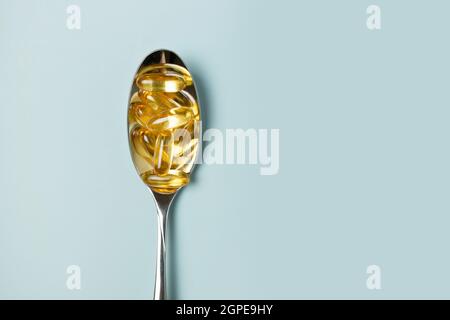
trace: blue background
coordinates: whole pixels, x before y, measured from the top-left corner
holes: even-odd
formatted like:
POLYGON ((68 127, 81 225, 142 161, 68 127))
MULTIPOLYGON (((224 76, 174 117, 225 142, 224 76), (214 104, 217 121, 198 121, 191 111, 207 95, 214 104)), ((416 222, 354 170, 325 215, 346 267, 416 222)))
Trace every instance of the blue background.
POLYGON ((181 56, 196 78, 207 128, 280 128, 280 172, 274 176, 261 176, 257 165, 202 165, 196 169, 194 182, 179 194, 173 211, 170 244, 170 297, 187 299, 246 298, 450 298, 449 232, 449 88, 448 1, 249 1, 45 1, 0 1, 0 298, 120 299, 147 299, 152 298, 156 244, 156 215, 151 196, 137 176, 129 154, 126 127, 127 100, 133 73, 146 55, 159 48, 172 49, 181 56), (381 6, 382 30, 372 32, 366 28, 366 8, 373 3, 381 6), (82 289, 74 292, 66 289, 66 266, 79 265, 82 271, 82 289), (81 6, 81 30, 66 29, 66 7, 72 3, 81 6), (382 290, 368 290, 366 268, 373 263, 382 269, 382 290))

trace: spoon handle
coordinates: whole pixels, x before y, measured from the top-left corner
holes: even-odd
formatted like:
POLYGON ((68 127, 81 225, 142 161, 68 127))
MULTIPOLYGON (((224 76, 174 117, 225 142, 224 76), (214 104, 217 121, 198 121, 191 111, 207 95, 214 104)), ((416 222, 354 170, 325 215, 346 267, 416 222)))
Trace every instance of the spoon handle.
POLYGON ((166 281, 165 277, 166 257, 166 229, 167 213, 158 213, 157 218, 158 216, 157 249, 156 274, 155 281, 154 296, 154 300, 166 300, 166 281))
POLYGON ((166 242, 167 238, 166 236, 167 222, 170 206, 174 197, 176 193, 170 194, 162 194, 151 191, 154 197, 157 210, 158 229, 157 234, 157 251, 156 272, 155 281, 154 296, 154 300, 167 300, 166 287, 166 242))

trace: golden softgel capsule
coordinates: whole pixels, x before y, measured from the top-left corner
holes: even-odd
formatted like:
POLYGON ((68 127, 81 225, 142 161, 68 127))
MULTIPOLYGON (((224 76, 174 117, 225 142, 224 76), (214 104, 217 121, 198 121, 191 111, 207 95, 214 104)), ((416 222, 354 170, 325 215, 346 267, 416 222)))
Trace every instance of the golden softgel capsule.
POLYGON ((196 157, 199 141, 200 113, 198 103, 191 92, 195 92, 191 75, 187 69, 180 65, 161 62, 144 66, 139 69, 135 77, 133 91, 130 98, 128 112, 128 120, 129 140, 133 161, 142 180, 154 191, 165 194, 173 193, 190 182, 189 177, 196 157))

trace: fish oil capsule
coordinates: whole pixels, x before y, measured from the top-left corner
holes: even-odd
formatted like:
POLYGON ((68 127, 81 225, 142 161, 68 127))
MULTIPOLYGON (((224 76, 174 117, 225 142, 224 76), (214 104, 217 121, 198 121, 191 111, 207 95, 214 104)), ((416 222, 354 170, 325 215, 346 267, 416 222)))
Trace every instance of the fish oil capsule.
POLYGON ((187 119, 187 121, 185 121, 185 125, 187 125, 190 121, 194 119, 194 115, 193 110, 191 107, 174 107, 169 110, 169 113, 173 115, 178 115, 187 119))
POLYGON ((172 169, 177 170, 181 170, 185 172, 190 172, 194 163, 199 143, 198 144, 198 139, 194 138, 189 143, 184 146, 174 145, 173 158, 172 165, 172 169))
POLYGON ((132 152, 132 157, 136 167, 139 173, 147 171, 154 171, 153 164, 153 157, 154 151, 153 149, 156 138, 152 135, 146 130, 137 125, 132 129, 130 131, 130 145, 132 152))
POLYGON ((179 92, 192 83, 192 79, 189 73, 186 69, 179 66, 167 64, 152 65, 142 69, 136 79, 136 85, 141 89, 153 92, 179 92))
POLYGON ((148 127, 148 123, 154 119, 154 113, 149 109, 151 108, 143 104, 134 103, 136 104, 131 105, 129 111, 129 117, 131 117, 136 124, 137 122, 140 126, 144 127, 148 127))
POLYGON ((135 126, 131 131, 130 135, 131 137, 132 146, 136 153, 142 157, 149 160, 153 158, 154 150, 154 146, 156 142, 156 136, 147 130, 139 126, 135 126))
POLYGON ((198 106, 195 100, 188 92, 184 90, 176 93, 166 93, 166 97, 170 103, 172 108, 186 107, 191 109, 195 116, 199 115, 199 111, 198 106))
POLYGON ((168 75, 150 74, 146 74, 138 77, 136 83, 139 88, 153 92, 177 92, 183 89, 186 85, 183 78, 177 75, 168 75))
POLYGON ((193 120, 184 128, 175 130, 174 137, 174 145, 173 149, 174 157, 172 169, 176 169, 183 170, 186 172, 190 172, 194 163, 196 156, 199 143, 200 128, 200 124, 197 120, 193 120))
POLYGON ((192 120, 184 127, 173 130, 174 136, 174 155, 177 155, 181 153, 184 153, 186 149, 190 148, 193 144, 198 143, 198 141, 196 133, 199 133, 198 127, 195 120, 192 120))
POLYGON ((188 111, 185 111, 184 114, 171 114, 171 112, 158 115, 154 116, 146 125, 146 127, 152 130, 159 131, 165 131, 172 130, 186 126, 193 118, 192 112, 188 111))
POLYGON ((186 125, 194 116, 191 108, 185 107, 177 107, 170 109, 168 109, 164 112, 151 107, 147 104, 143 104, 139 99, 139 102, 132 102, 131 105, 130 112, 132 113, 132 117, 142 126, 152 130, 167 130, 181 127, 186 125))
POLYGON ((139 71, 138 76, 148 74, 170 75, 174 75, 181 76, 184 80, 186 86, 192 85, 192 78, 188 70, 185 68, 175 64, 164 63, 160 64, 154 64, 144 67, 139 71))
POLYGON ((139 101, 151 107, 154 111, 156 113, 167 111, 174 106, 172 103, 169 99, 167 95, 171 93, 153 92, 152 92, 145 90, 139 90, 137 94, 138 94, 140 99, 139 101))
POLYGON ((173 136, 171 132, 158 132, 154 148, 154 162, 153 164, 155 173, 157 174, 164 175, 169 171, 172 164, 173 154, 173 136))
POLYGON ((182 171, 175 170, 171 170, 165 175, 159 175, 151 174, 150 172, 146 172, 141 175, 142 180, 148 185, 150 186, 152 190, 162 193, 171 193, 177 190, 185 185, 189 183, 189 175, 182 171))

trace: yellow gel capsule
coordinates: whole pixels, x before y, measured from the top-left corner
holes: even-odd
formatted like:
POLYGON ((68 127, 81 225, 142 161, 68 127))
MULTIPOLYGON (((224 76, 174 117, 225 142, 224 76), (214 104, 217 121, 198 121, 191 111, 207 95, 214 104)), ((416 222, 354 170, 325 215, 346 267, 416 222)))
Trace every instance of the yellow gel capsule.
POLYGON ((198 147, 198 139, 193 139, 185 146, 174 146, 174 151, 172 165, 171 169, 178 170, 182 170, 185 172, 190 172, 195 161, 198 147))
POLYGON ((136 92, 131 96, 130 101, 130 105, 137 103, 142 103, 141 99, 139 95, 139 92, 136 92))
POLYGON ((146 90, 152 92, 176 92, 180 91, 186 87, 186 84, 182 76, 176 74, 170 75, 164 75, 149 73, 151 74, 145 74, 137 77, 136 81, 136 85, 141 89, 146 90))
POLYGON ((154 110, 155 114, 158 113, 166 111, 167 111, 174 106, 168 98, 167 95, 172 93, 155 92, 151 92, 146 90, 139 90, 138 94, 141 102, 149 106, 154 110))
POLYGON ((166 93, 165 95, 168 100, 171 104, 171 106, 175 108, 178 107, 186 107, 191 108, 198 113, 198 108, 197 104, 195 100, 187 91, 184 90, 176 93, 166 93))
MULTIPOLYGON (((191 112, 198 121, 199 119, 199 109, 197 104, 192 96, 188 92, 183 90, 179 92, 173 93, 165 92, 167 93, 156 92, 152 92, 144 90, 140 90, 139 93, 140 101, 145 104, 151 106, 155 113, 158 113, 174 109, 185 108, 191 112)), ((172 114, 176 112, 171 111, 172 114)))
MULTIPOLYGON (((152 130, 168 130, 184 126, 194 117, 192 109, 187 107, 177 107, 164 110, 167 112, 160 110, 155 110, 155 107, 152 108, 149 104, 143 104, 140 99, 138 103, 133 98, 130 107, 133 119, 142 126, 152 130)), ((152 105, 157 106, 157 103, 152 105)))
POLYGON ((192 84, 192 78, 188 70, 185 68, 181 66, 174 64, 164 63, 160 63, 162 64, 154 64, 144 67, 139 71, 138 76, 146 74, 151 74, 153 73, 165 75, 177 75, 182 76, 187 87, 188 86, 192 84))
POLYGON ((171 132, 159 132, 155 142, 154 151, 154 161, 153 165, 156 174, 165 174, 169 171, 172 164, 173 154, 173 136, 171 132))
POLYGON ((152 112, 150 107, 143 104, 141 104, 135 103, 130 106, 130 116, 138 123, 143 127, 148 127, 148 123, 154 119, 154 112, 152 112))
POLYGON ((171 145, 171 141, 166 141, 166 145, 164 145, 164 141, 158 139, 156 132, 137 126, 131 130, 130 136, 131 140, 131 145, 133 153, 143 158, 143 160, 149 164, 144 167, 160 172, 166 172, 172 161, 172 154, 168 152, 169 149, 167 145, 171 145), (158 152, 155 148, 158 143, 159 148, 163 143, 162 152, 158 152), (155 163, 159 164, 159 168, 155 168, 155 163), (155 161, 155 157, 158 157, 157 161, 155 161))
POLYGON ((139 126, 135 126, 130 132, 131 144, 132 149, 139 155, 149 161, 153 158, 154 151, 154 147, 156 142, 156 136, 147 130, 139 126))
POLYGON ((182 114, 170 114, 170 113, 159 115, 154 117, 148 122, 147 127, 152 130, 159 131, 166 131, 175 129, 186 126, 193 118, 192 113, 188 112, 182 114))
POLYGON ((186 126, 182 128, 178 128, 173 131, 175 140, 174 143, 174 151, 177 155, 177 153, 182 152, 182 148, 186 148, 191 146, 195 143, 197 143, 200 141, 198 140, 200 133, 200 122, 194 119, 189 122, 186 126))
POLYGON ((187 119, 187 121, 185 125, 189 124, 187 123, 194 119, 194 116, 193 109, 189 107, 174 107, 169 110, 169 113, 173 115, 178 115, 183 117, 187 119))
POLYGON ((196 129, 194 121, 192 121, 185 127, 173 130, 174 139, 174 143, 173 150, 175 157, 187 153, 186 150, 191 149, 193 145, 198 144, 198 136, 194 130, 196 129))
POLYGON ((146 172, 141 175, 141 179, 153 190, 160 193, 172 193, 189 183, 189 175, 182 171, 171 170, 165 175, 155 175, 150 172, 146 172))

